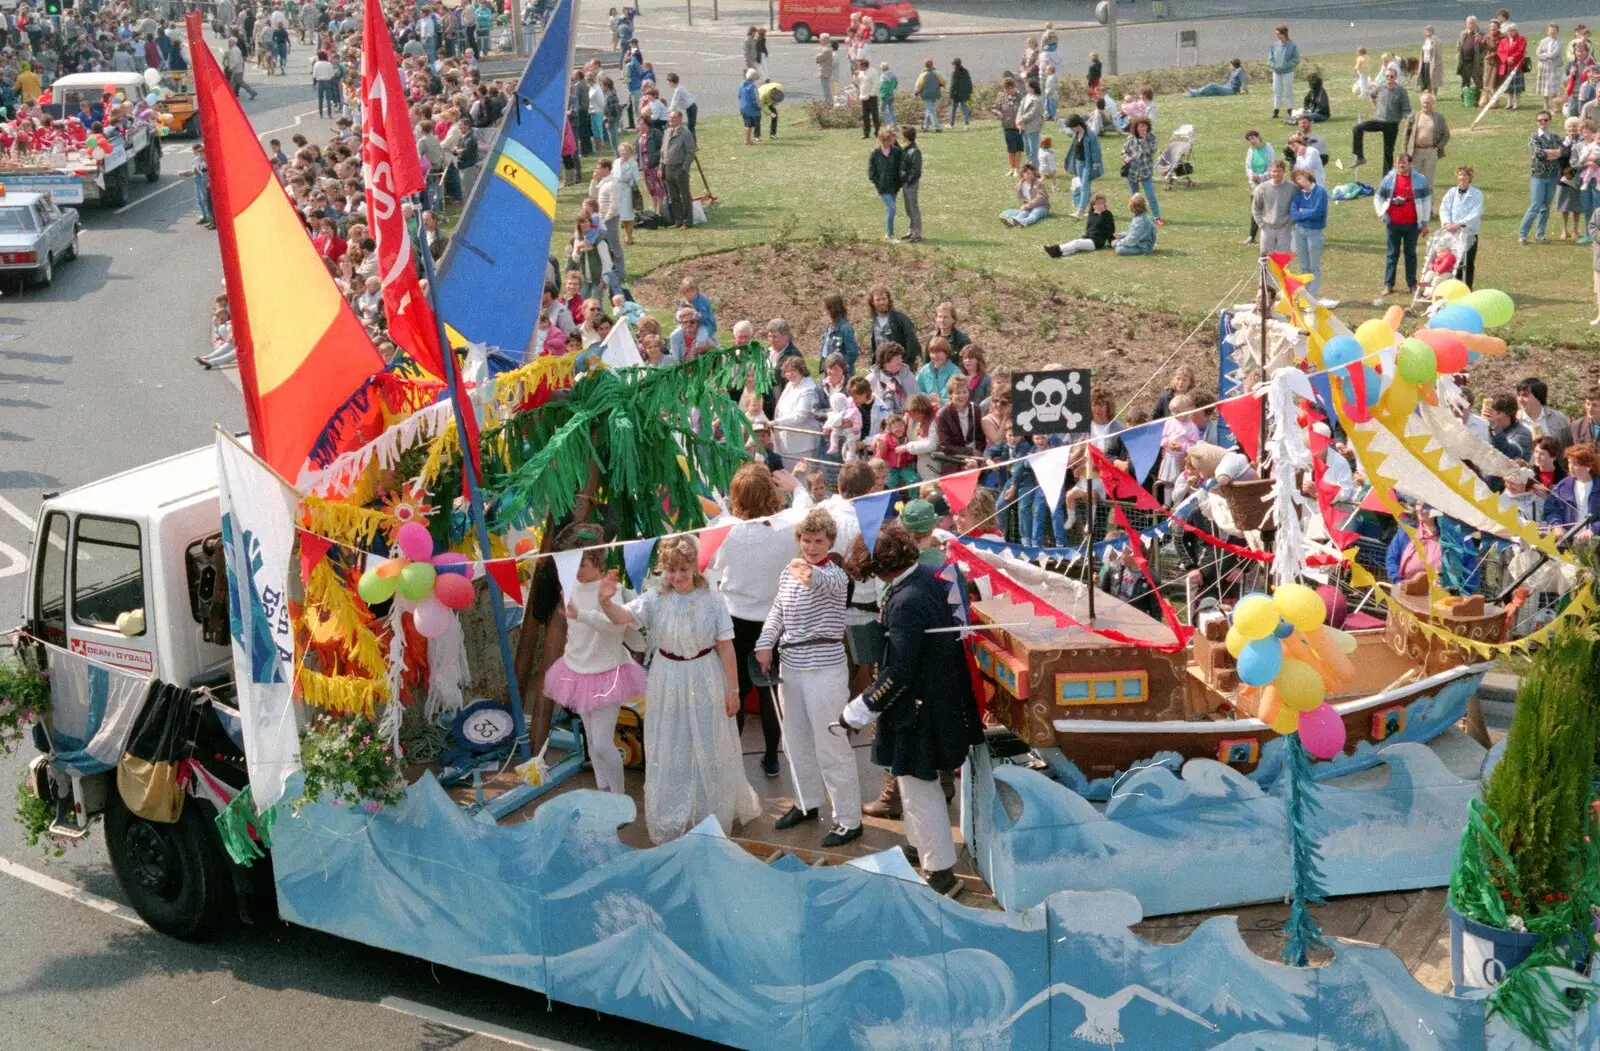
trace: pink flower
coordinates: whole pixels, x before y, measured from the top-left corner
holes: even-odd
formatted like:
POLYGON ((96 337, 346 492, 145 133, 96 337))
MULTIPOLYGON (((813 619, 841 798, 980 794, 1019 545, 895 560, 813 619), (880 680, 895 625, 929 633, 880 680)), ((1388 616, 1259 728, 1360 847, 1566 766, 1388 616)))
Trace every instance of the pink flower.
POLYGON ((382 804, 374 800, 368 800, 363 807, 364 811, 368 814, 374 814, 381 809, 382 804))

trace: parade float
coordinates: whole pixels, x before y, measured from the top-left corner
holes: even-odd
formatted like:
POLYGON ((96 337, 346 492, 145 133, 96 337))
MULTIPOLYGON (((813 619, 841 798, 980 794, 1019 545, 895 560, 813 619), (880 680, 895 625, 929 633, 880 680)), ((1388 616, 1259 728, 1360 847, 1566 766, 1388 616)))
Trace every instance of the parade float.
MULTIPOLYGON (((429 282, 439 324, 389 304, 406 357, 385 367, 327 282, 208 53, 195 62, 252 433, 46 501, 40 533, 64 544, 116 543, 93 523, 124 520, 150 574, 116 580, 99 595, 95 630, 44 600, 61 559, 37 545, 25 658, 0 728, 38 715, 45 668, 51 697, 33 787, 55 805, 54 833, 81 836, 101 812, 114 865, 134 904, 159 931, 200 937, 238 912, 283 920, 739 1048, 1388 1048, 1591 1047, 1600 1019, 1584 977, 1590 943, 1571 936, 1592 867, 1560 909, 1531 912, 1525 895, 1549 884, 1592 799, 1577 753, 1545 772, 1566 824, 1544 852, 1500 836, 1526 817, 1540 753, 1514 736, 1485 808, 1477 808, 1484 751, 1452 730, 1490 660, 1556 639, 1571 661, 1592 660, 1592 576, 1554 539, 1527 527, 1461 463, 1486 454, 1419 408, 1448 397, 1449 362, 1496 349, 1480 328, 1503 321, 1498 299, 1446 315, 1404 340, 1393 323, 1348 334, 1276 265, 1276 308, 1306 339, 1240 405, 1267 418, 1254 455, 1270 506, 1270 546, 1206 535, 1263 573, 1258 590, 1188 626, 1162 598, 1156 620, 1063 573, 1049 555, 954 539, 945 569, 995 725, 960 776, 960 835, 976 868, 964 903, 934 894, 900 849, 899 823, 877 820, 859 841, 829 852, 775 826, 782 793, 730 834, 713 818, 661 846, 645 845, 637 795, 591 791, 586 751, 638 748, 637 727, 590 742, 536 688, 559 631, 548 586, 570 587, 575 555, 549 547, 558 523, 596 521, 607 558, 643 587, 660 537, 691 532, 707 561, 730 527, 706 516, 740 460, 750 424, 726 391, 770 382, 761 347, 727 347, 664 370, 634 367, 622 332, 598 354, 532 358, 497 373, 495 349, 528 346, 538 306, 508 292, 542 270, 555 197, 552 173, 573 11, 561 3, 517 93, 524 119, 508 123, 457 237, 462 259, 429 282), (1305 409, 1339 420, 1379 501, 1400 515, 1399 493, 1576 571, 1565 610, 1533 635, 1509 637, 1498 605, 1464 606, 1428 573, 1426 590, 1393 595, 1358 573, 1333 522, 1314 544, 1305 525, 1324 511, 1295 481, 1315 464, 1305 409), (1539 939, 1508 990, 1427 991, 1390 951, 1321 935, 1313 908, 1329 895, 1444 885, 1466 827, 1453 904, 1480 926, 1525 924, 1539 939), (1257 957, 1225 914, 1170 945, 1134 933, 1145 916, 1277 898, 1292 901, 1282 964, 1257 957), (1342 632, 1309 573, 1385 604, 1380 628, 1342 632), (302 276, 290 311, 282 289, 241 277, 264 260, 302 276)), ((1169 521, 1119 540, 1159 594, 1143 548, 1181 525, 1169 521)), ((1110 497, 1138 504, 1139 480, 1095 461, 1110 497)), ((975 471, 941 480, 956 509, 974 497, 975 471)), ((889 506, 877 493, 855 503, 869 538, 889 506)))

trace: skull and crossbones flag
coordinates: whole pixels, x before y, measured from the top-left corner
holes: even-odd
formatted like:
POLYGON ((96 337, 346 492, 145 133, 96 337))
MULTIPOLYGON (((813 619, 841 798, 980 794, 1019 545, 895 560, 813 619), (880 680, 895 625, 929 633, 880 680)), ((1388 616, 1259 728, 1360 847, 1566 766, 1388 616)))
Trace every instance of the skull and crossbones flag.
POLYGON ((1017 435, 1049 435, 1085 433, 1089 430, 1090 410, 1090 369, 1062 369, 1059 370, 1014 373, 1012 388, 1012 422, 1017 435))

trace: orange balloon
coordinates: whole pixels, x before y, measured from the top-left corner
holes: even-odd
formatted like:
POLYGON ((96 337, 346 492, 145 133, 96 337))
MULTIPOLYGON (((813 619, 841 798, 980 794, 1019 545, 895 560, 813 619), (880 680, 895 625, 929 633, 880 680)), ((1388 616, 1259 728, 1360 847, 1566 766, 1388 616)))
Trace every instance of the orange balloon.
POLYGON ((1488 355, 1497 355, 1505 353, 1506 345, 1504 339, 1484 334, 1476 334, 1461 332, 1454 333, 1469 350, 1488 355))
POLYGON ((1270 726, 1277 720, 1284 706, 1275 686, 1269 684, 1263 690, 1260 704, 1257 709, 1257 718, 1270 726))
POLYGON ((535 546, 533 540, 528 537, 519 538, 514 547, 514 553, 520 556, 530 554, 535 551, 535 546))
POLYGON ((1350 658, 1339 646, 1334 636, 1320 628, 1311 634, 1308 641, 1317 658, 1330 692, 1336 692, 1345 688, 1355 681, 1356 670, 1350 658))
POLYGON ((384 579, 397 578, 409 560, 396 558, 390 558, 380 563, 375 570, 377 576, 384 579))
POLYGON ((1413 337, 1431 347, 1435 353, 1437 372, 1441 374, 1455 373, 1468 366, 1468 347, 1460 337, 1464 334, 1446 330, 1436 330, 1422 327, 1413 333, 1413 337))
POLYGON ((1385 313, 1383 320, 1389 327, 1398 333, 1400 330, 1405 318, 1405 309, 1400 306, 1391 306, 1385 313))

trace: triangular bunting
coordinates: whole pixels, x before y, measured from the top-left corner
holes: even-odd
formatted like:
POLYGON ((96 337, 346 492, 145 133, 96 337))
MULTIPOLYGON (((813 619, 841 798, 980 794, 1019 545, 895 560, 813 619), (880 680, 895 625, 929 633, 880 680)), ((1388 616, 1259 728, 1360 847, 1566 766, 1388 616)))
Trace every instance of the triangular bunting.
POLYGON ((503 593, 520 606, 523 602, 523 592, 518 570, 517 560, 513 558, 489 560, 483 563, 485 571, 503 593))
POLYGON ((979 472, 975 470, 941 477, 939 482, 952 512, 960 512, 971 502, 979 481, 979 472))
POLYGON ((731 523, 702 531, 698 536, 698 566, 703 573, 732 529, 731 523))
POLYGON ((1217 408, 1238 441, 1240 448, 1253 462, 1259 460, 1259 446, 1261 419, 1262 394, 1230 399, 1217 403, 1217 408))
POLYGON ((572 601, 578 582, 578 571, 584 552, 579 549, 554 553, 553 558, 560 582, 564 601, 572 601))
POLYGON ((874 551, 877 537, 890 503, 895 494, 891 491, 866 495, 855 499, 854 505, 864 545, 869 554, 874 551))
POLYGON ((1136 481, 1142 484, 1159 458, 1163 425, 1161 421, 1152 422, 1122 431, 1118 435, 1128 455, 1132 475, 1136 481))
POLYGON ((1308 378, 1316 394, 1321 412, 1329 419, 1334 418, 1335 408, 1333 400, 1331 376, 1325 372, 1313 373, 1308 378))
POLYGON ((603 349, 601 360, 610 368, 617 369, 644 365, 644 360, 639 351, 632 332, 628 325, 619 320, 602 343, 603 349))
POLYGON ((656 538, 644 538, 624 543, 622 552, 624 565, 635 590, 642 590, 650 567, 656 538))
POLYGON ((1366 495, 1359 505, 1360 509, 1372 511, 1382 514, 1388 515, 1389 511, 1376 487, 1369 487, 1366 495))
POLYGON ((1030 455, 1028 462, 1039 482, 1040 488, 1053 515, 1060 504, 1068 470, 1068 463, 1073 450, 1071 446, 1060 446, 1030 455))
POLYGON ((314 569, 326 556, 332 545, 332 541, 302 529, 299 533, 302 583, 308 582, 314 569))

